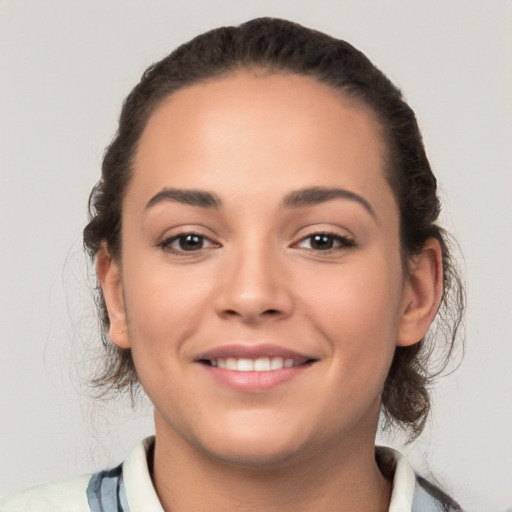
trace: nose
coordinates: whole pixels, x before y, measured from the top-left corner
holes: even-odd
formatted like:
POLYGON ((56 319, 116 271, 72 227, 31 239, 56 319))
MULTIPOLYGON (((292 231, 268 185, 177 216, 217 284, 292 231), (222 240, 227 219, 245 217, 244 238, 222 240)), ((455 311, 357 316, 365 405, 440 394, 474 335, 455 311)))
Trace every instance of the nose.
POLYGON ((257 250, 239 251, 231 257, 226 269, 220 277, 221 285, 216 300, 216 313, 225 318, 236 318, 245 323, 252 324, 287 318, 292 313, 293 307, 292 297, 290 293, 290 282, 282 262, 270 250, 264 248, 257 250))

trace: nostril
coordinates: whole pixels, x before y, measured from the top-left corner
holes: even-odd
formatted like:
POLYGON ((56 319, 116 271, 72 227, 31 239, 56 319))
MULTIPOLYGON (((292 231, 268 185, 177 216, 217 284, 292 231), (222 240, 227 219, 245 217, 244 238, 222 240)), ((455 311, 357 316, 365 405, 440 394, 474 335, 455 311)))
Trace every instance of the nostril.
POLYGON ((262 317, 277 317, 282 313, 277 309, 268 309, 258 314, 253 315, 249 314, 244 314, 234 309, 227 309, 222 313, 228 317, 247 317, 249 320, 249 317, 254 319, 259 316, 262 317))

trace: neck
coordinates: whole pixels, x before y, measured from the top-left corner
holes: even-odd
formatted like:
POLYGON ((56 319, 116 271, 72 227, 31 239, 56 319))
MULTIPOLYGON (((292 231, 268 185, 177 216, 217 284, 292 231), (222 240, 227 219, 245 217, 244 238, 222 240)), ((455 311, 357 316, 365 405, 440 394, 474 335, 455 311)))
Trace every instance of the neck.
POLYGON ((155 423, 157 432, 152 475, 156 490, 165 512, 203 512, 207 503, 209 512, 219 512, 264 510, 270 512, 335 511, 388 511, 392 485, 380 472, 375 461, 374 446, 374 436, 368 440, 345 439, 333 449, 333 442, 323 450, 320 446, 311 454, 296 455, 292 459, 256 467, 226 462, 208 454, 189 443, 173 431, 162 427, 157 417, 155 423))

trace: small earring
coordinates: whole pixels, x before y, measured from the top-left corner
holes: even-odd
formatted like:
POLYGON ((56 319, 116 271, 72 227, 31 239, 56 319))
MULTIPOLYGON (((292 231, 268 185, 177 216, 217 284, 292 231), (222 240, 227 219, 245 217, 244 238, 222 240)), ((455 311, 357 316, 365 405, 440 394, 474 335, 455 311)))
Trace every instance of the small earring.
POLYGON ((121 334, 125 331, 123 330, 119 330, 118 333, 121 334))

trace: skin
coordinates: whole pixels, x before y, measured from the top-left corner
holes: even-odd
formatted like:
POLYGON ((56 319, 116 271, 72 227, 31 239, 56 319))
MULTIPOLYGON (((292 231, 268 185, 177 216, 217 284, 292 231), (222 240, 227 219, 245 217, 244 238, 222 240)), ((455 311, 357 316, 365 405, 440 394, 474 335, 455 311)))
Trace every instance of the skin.
POLYGON ((385 151, 372 113, 312 79, 291 75, 258 75, 241 70, 231 76, 188 87, 171 95, 156 109, 143 132, 134 166, 135 171, 123 202, 122 258, 113 261, 105 244, 98 254, 98 274, 111 320, 111 339, 122 348, 131 347, 140 382, 155 406, 156 443, 152 477, 164 510, 197 512, 208 502, 208 510, 318 510, 388 510, 391 485, 380 473, 373 457, 382 388, 396 346, 417 343, 425 334, 437 310, 441 292, 441 255, 437 242, 428 241, 423 252, 411 261, 409 273, 403 272, 399 242, 399 216, 396 200, 385 176, 385 151), (293 379, 263 392, 247 393, 218 384, 196 359, 198 354, 229 343, 255 344, 270 343, 305 354, 316 361, 293 379), (349 197, 338 197, 305 207, 288 207, 282 204, 291 192, 312 187, 343 189, 362 198, 370 208, 349 197), (169 200, 150 200, 168 188, 209 191, 222 201, 222 207, 206 208, 169 200), (203 248, 185 251, 176 237, 192 233, 202 236, 203 248), (327 233, 330 250, 319 250, 310 237, 327 233))

